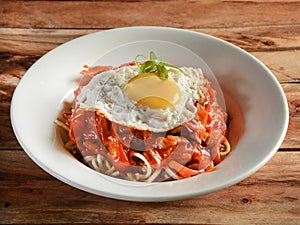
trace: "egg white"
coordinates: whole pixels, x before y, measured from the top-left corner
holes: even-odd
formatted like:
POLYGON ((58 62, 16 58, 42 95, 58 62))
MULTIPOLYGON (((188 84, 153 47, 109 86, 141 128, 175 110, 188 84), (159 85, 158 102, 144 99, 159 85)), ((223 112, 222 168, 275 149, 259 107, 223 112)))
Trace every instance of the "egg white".
POLYGON ((95 110, 100 113, 104 114, 106 118, 119 124, 141 130, 146 130, 156 132, 164 132, 176 127, 194 118, 195 114, 197 110, 193 102, 202 100, 205 90, 204 85, 207 81, 204 77, 200 68, 181 67, 181 69, 186 73, 184 74, 177 70, 173 70, 169 73, 169 77, 175 81, 181 90, 182 95, 181 102, 174 107, 176 108, 158 109, 153 109, 136 105, 128 98, 126 93, 123 90, 128 81, 139 73, 139 69, 135 66, 127 66, 112 70, 96 74, 87 85, 83 87, 76 99, 76 107, 95 110))

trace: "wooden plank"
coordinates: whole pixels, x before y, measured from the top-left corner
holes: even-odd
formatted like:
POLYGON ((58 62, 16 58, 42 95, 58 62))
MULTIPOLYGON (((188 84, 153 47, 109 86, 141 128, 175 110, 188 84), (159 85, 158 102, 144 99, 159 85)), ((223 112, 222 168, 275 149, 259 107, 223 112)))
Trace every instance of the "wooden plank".
POLYGON ((51 50, 61 44, 80 36, 99 31, 103 31, 100 29, 39 29, 33 29, 11 28, 0 28, 0 52, 20 55, 35 56, 40 56, 51 50))
POLYGON ((295 50, 300 48, 299 42, 300 36, 300 25, 288 25, 290 26, 282 25, 278 25, 276 26, 272 25, 270 26, 263 26, 228 28, 215 28, 195 29, 193 30, 200 32, 206 33, 210 35, 218 37, 222 39, 240 47, 247 51, 253 52, 254 51, 271 51, 288 50, 292 49, 295 50))
POLYGON ((9 113, 2 113, 1 111, 0 116, 0 151, 3 149, 21 149, 21 147, 18 142, 13 132, 12 125, 11 127, 11 122, 10 118, 9 113))
MULTIPOLYGON (((209 28, 191 29, 194 31, 203 33, 217 37, 232 43, 248 51, 273 51, 295 49, 300 49, 300 24, 285 26, 280 25, 276 26, 272 25, 271 26, 251 27, 225 28, 209 28)), ((95 32, 101 31, 104 29, 34 29, 12 28, 0 28, 0 52, 7 52, 22 55, 42 55, 61 44, 80 36, 95 32)))
POLYGON ((21 78, 26 70, 37 60, 37 57, 31 56, 21 56, 9 55, 1 52, 0 57, 0 149, 10 148, 15 149, 15 148, 19 149, 20 147, 16 139, 11 126, 10 115, 10 104, 13 94, 15 88, 21 78))
POLYGON ((25 221, 29 224, 38 222, 47 224, 68 222, 69 223, 90 223, 127 224, 138 223, 150 224, 157 223, 162 224, 166 223, 171 224, 235 224, 238 220, 240 224, 298 224, 300 212, 299 188, 300 152, 278 152, 266 165, 253 175, 238 184, 217 192, 186 200, 158 203, 149 203, 120 201, 89 194, 71 187, 55 179, 40 169, 27 157, 23 151, 0 151, 0 175, 1 179, 0 192, 0 215, 2 224, 11 223, 17 224, 25 221))
MULTIPOLYGON (((2 37, 0 40, 0 57, 1 61, 0 74, 8 74, 14 77, 13 82, 15 82, 16 77, 20 78, 27 68, 40 57, 48 51, 56 47, 60 44, 76 37, 93 31, 89 30, 83 32, 79 30, 74 30, 70 31, 64 30, 43 31, 37 30, 33 31, 23 30, 18 35, 18 31, 14 33, 12 30, 6 30, 0 29, 0 35, 2 31, 2 37)), ((300 50, 293 50, 281 51, 281 48, 292 48, 291 46, 282 44, 277 52, 275 47, 272 52, 262 52, 257 50, 262 48, 255 48, 257 52, 250 52, 270 68, 280 82, 296 82, 300 81, 300 77, 299 73, 300 69, 300 64, 298 63, 300 56, 300 50)), ((300 47, 300 38, 295 43, 294 48, 300 47)), ((288 38, 282 38, 281 43, 285 42, 289 43, 288 38)), ((248 43, 239 47, 247 48, 251 41, 248 43)), ((235 42, 243 41, 241 36, 241 39, 237 38, 235 42)), ((217 34, 215 32, 205 30, 209 33, 217 34)), ((298 37, 300 37, 300 26, 298 26, 299 33, 298 37)), ((261 38, 254 35, 257 39, 261 38)), ((222 31, 218 33, 221 35, 222 31)), ((5 79, 3 76, 1 80, 5 79)), ((278 46, 279 44, 274 44, 278 46)))
MULTIPOLYGON (((262 29, 249 28, 229 29, 211 29, 195 30, 208 34, 214 35, 237 45, 249 51, 263 62, 273 71, 280 82, 296 82, 300 80, 300 76, 298 72, 300 68, 298 61, 300 54, 300 50, 287 50, 290 49, 300 49, 300 25, 286 30, 288 35, 282 35, 280 39, 276 31, 281 28, 275 27, 269 27, 265 34, 262 29), (272 50, 272 52, 264 52, 272 50), (287 51, 282 51, 284 49, 287 51)), ((1 61, 5 62, 0 69, 1 73, 8 73, 14 76, 20 77, 24 72, 20 67, 28 68, 36 59, 40 57, 48 51, 67 41, 82 35, 94 32, 96 30, 48 30, 43 29, 41 30, 0 28, 0 51, 1 61)))
POLYGON ((281 147, 282 148, 290 148, 288 149, 296 148, 300 149, 300 98, 299 93, 300 95, 300 85, 298 84, 292 84, 294 85, 286 84, 282 84, 285 93, 288 100, 289 108, 289 115, 290 117, 288 130, 284 141, 281 147))
POLYGON ((249 2, 268 2, 272 3, 277 2, 283 3, 281 2, 295 2, 298 0, 223 0, 221 1, 228 2, 246 2, 244 3, 249 2))
MULTIPOLYGON (((277 78, 281 83, 294 82, 300 82, 300 77, 299 73, 300 67, 298 60, 300 56, 300 50, 291 50, 289 51, 284 51, 262 52, 250 52, 255 56, 271 69, 277 78)), ((37 49, 36 55, 27 55, 26 47, 25 50, 18 49, 18 56, 12 48, 10 53, 8 49, 3 49, 3 47, 0 47, 0 55, 1 59, 0 63, 1 65, 0 69, 1 81, 7 85, 11 85, 15 86, 24 73, 44 52, 43 47, 37 49)), ((52 44, 56 46, 58 44, 52 44)))
POLYGON ((199 28, 210 27, 241 27, 273 25, 284 25, 299 24, 300 18, 300 3, 291 1, 272 2, 266 1, 221 1, 217 0, 201 1, 186 1, 183 0, 179 1, 76 1, 1 1, 0 16, 0 27, 28 28, 108 28, 124 26, 143 25, 161 25, 173 27, 199 28))
POLYGON ((251 52, 252 56, 253 55, 266 65, 273 73, 276 77, 280 83, 287 83, 291 82, 295 83, 300 82, 300 72, 299 74, 300 68, 299 58, 300 56, 300 50, 292 50, 288 51, 284 51, 262 52, 251 52))

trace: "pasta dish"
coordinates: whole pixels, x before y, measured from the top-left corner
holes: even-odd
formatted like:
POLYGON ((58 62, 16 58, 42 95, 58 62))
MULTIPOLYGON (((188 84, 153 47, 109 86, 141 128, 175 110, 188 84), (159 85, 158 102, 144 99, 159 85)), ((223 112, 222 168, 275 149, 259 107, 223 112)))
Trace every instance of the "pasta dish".
POLYGON ((180 67, 180 68, 158 59, 152 51, 149 58, 144 57, 139 55, 133 62, 124 64, 118 67, 102 66, 86 67, 82 72, 82 78, 78 87, 74 92, 75 98, 71 111, 63 112, 63 120, 55 120, 56 124, 65 129, 68 134, 68 140, 65 144, 65 148, 69 151, 78 159, 98 172, 115 177, 133 181, 153 182, 166 181, 191 177, 206 172, 215 170, 217 165, 230 153, 230 145, 226 137, 228 129, 226 123, 227 115, 217 102, 216 92, 211 86, 210 81, 205 78, 200 68, 180 67))

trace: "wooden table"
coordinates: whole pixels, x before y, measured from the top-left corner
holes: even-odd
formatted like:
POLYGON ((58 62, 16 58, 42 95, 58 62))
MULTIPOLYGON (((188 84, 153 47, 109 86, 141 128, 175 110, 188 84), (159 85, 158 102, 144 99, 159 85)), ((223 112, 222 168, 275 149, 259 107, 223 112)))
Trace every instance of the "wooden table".
POLYGON ((141 223, 182 224, 300 224, 300 54, 300 0, 247 0, 167 1, 116 1, 19 1, 0 1, 0 151, 0 223, 24 224, 87 223, 94 224, 98 223, 125 224, 141 223), (26 155, 14 136, 10 121, 10 101, 16 86, 26 70, 39 58, 48 51, 65 42, 82 35, 112 28, 135 25, 153 25, 174 27, 188 29, 222 38, 248 51, 270 68, 282 85, 289 103, 290 117, 289 129, 285 139, 275 156, 262 168, 256 173, 238 184, 214 193, 185 200, 157 203, 145 203, 114 200, 86 193, 59 181, 42 170, 26 155))

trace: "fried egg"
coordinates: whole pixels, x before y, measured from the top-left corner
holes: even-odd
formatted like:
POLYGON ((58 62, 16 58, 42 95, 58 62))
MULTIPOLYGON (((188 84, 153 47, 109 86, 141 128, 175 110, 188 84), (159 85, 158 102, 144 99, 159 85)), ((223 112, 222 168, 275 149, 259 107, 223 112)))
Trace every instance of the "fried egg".
POLYGON ((125 66, 119 68, 103 72, 95 75, 87 85, 82 88, 76 99, 76 107, 94 110, 105 115, 106 118, 113 122, 140 130, 146 130, 154 132, 165 132, 174 128, 194 118, 197 111, 194 102, 203 100, 205 90, 204 86, 207 81, 204 77, 200 68, 183 67, 179 68, 185 73, 175 69, 169 71, 167 80, 163 80, 155 73, 148 73, 140 74, 139 68, 135 66, 125 66))

